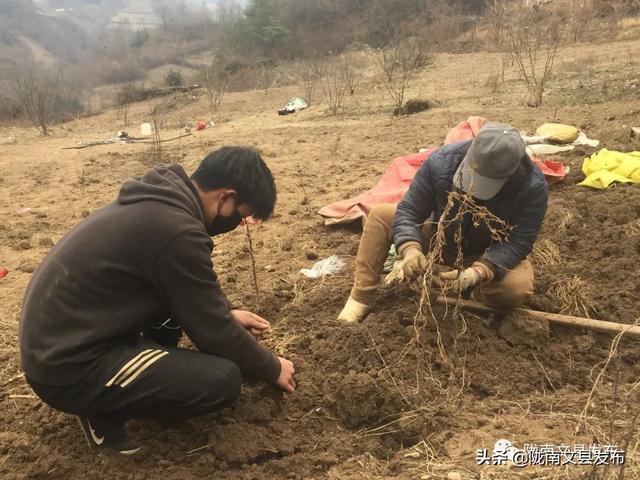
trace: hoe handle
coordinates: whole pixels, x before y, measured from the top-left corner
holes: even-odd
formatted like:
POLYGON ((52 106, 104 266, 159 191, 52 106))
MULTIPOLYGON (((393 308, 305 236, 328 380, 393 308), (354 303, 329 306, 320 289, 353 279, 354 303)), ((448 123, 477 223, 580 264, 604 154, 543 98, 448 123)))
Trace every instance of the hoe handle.
MULTIPOLYGON (((550 322, 570 327, 587 329, 599 332, 618 334, 624 331, 624 335, 635 337, 640 337, 640 326, 629 325, 612 322, 545 312, 519 308, 516 311, 524 313, 531 318, 541 320, 546 320, 550 322)), ((436 297, 436 303, 444 305, 455 305, 459 304, 462 309, 472 311, 483 313, 500 313, 500 311, 477 302, 442 296, 436 297)))

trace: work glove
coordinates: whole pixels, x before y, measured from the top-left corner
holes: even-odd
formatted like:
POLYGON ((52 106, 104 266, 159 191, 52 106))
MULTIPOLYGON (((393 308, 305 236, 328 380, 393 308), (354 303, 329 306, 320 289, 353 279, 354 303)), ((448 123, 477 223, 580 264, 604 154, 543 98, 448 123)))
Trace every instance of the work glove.
POLYGON ((422 252, 421 246, 416 242, 411 242, 400 247, 400 252, 402 259, 395 262, 392 270, 385 279, 385 283, 388 285, 395 283, 399 283, 405 280, 414 280, 424 273, 428 267, 428 261, 426 257, 422 252))
POLYGON ((439 274, 439 278, 444 286, 458 292, 465 292, 473 290, 478 284, 490 282, 494 278, 494 273, 492 269, 486 265, 480 262, 475 262, 472 266, 462 271, 455 270, 447 272, 443 272, 439 274))
POLYGON ((391 272, 387 274, 385 278, 384 283, 388 286, 401 283, 404 281, 404 274, 402 269, 402 265, 403 261, 401 260, 396 260, 393 265, 391 272))
POLYGON ((411 280, 416 279, 426 271, 428 267, 428 262, 420 247, 411 246, 404 250, 403 255, 402 270, 405 278, 411 280))

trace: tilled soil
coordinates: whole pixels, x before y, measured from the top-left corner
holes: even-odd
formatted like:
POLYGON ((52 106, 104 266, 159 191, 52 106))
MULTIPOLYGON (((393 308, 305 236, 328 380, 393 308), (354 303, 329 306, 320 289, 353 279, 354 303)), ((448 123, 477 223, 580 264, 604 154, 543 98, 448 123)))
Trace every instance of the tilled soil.
MULTIPOLYGON (((267 343, 295 362, 299 388, 289 397, 266 385, 246 385, 238 404, 223 412, 177 424, 131 421, 130 431, 143 447, 142 453, 130 459, 88 451, 74 418, 42 405, 20 377, 16 334, 22 296, 31 274, 52 245, 75 223, 114 198, 122 181, 151 167, 148 146, 126 145, 62 151, 77 140, 108 136, 117 122, 114 112, 73 123, 46 140, 20 130, 6 131, 18 139, 0 152, 0 213, 0 266, 11 270, 0 286, 0 477, 10 479, 144 479, 419 478, 483 478, 543 478, 541 471, 531 468, 516 471, 475 465, 476 448, 491 448, 498 438, 508 438, 520 446, 527 443, 627 443, 631 452, 638 439, 632 419, 637 410, 640 349, 635 341, 623 339, 590 400, 586 427, 575 432, 593 386, 611 347, 612 337, 514 318, 505 321, 464 313, 467 330, 456 339, 462 327, 461 317, 433 309, 443 338, 440 347, 434 321, 416 336, 417 292, 406 286, 382 289, 374 312, 362 324, 345 326, 335 320, 348 295, 360 226, 325 227, 315 211, 329 202, 349 197, 371 187, 394 157, 441 143, 449 126, 471 114, 481 114, 531 131, 553 117, 579 125, 609 148, 632 149, 634 143, 620 132, 637 116, 629 102, 560 108, 554 104, 532 111, 507 98, 502 105, 487 107, 485 96, 457 90, 446 99, 448 105, 404 118, 390 119, 382 90, 371 88, 344 116, 330 117, 321 106, 280 119, 273 108, 293 90, 281 89, 241 96, 226 97, 229 121, 165 148, 166 161, 180 162, 191 172, 205 152, 226 144, 254 144, 261 149, 278 182, 279 202, 274 220, 251 228, 260 288, 260 301, 254 299, 250 258, 243 230, 217 238, 213 264, 231 300, 265 316, 275 325, 267 343), (305 279, 298 270, 334 253, 348 263, 343 273, 320 280, 305 279)), ((557 158, 573 169, 564 183, 552 185, 550 207, 534 258, 537 288, 527 307, 632 324, 638 317, 640 245, 640 188, 623 184, 602 192, 579 187, 581 161, 590 151, 577 150, 557 158)), ((430 80, 442 72, 484 68, 483 57, 449 56, 420 82, 415 94, 431 91, 430 80)), ((201 116, 205 104, 193 104, 174 114, 176 120, 201 116)), ((586 470, 577 468, 544 472, 578 479, 586 470)), ((635 465, 635 453, 629 457, 629 470, 635 465)), ((142 118, 144 106, 131 114, 142 118)))

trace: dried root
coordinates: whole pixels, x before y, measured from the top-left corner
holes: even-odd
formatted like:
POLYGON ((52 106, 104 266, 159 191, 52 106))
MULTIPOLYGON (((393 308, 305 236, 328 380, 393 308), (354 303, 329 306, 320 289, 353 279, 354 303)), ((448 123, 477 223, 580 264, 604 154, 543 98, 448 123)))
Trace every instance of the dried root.
POLYGON ((588 284, 579 277, 575 276, 568 280, 564 280, 558 281, 552 284, 548 292, 560 308, 560 313, 590 318, 590 314, 596 310, 587 293, 588 284))
MULTIPOLYGON (((466 321, 459 304, 455 305, 451 313, 448 306, 441 317, 434 312, 430 296, 431 288, 439 271, 439 265, 447 264, 461 271, 464 267, 464 258, 462 250, 462 219, 470 217, 476 228, 484 224, 489 231, 492 238, 498 242, 505 241, 511 229, 505 222, 488 211, 485 207, 477 205, 470 195, 458 192, 451 192, 445 210, 435 226, 436 230, 431 240, 430 250, 427 256, 429 266, 423 277, 419 306, 414 322, 414 343, 421 349, 420 339, 424 334, 426 327, 431 323, 435 326, 438 351, 441 359, 450 371, 450 383, 448 397, 454 397, 460 395, 468 383, 467 373, 465 367, 466 353, 460 352, 458 341, 466 335, 468 330, 466 321), (446 229, 455 226, 455 260, 445 259, 446 229), (457 383, 459 388, 452 387, 457 383)), ((446 286, 442 286, 440 294, 445 295, 450 293, 446 286)), ((463 298, 457 293, 459 300, 463 298)), ((421 359, 425 355, 418 355, 421 359)))

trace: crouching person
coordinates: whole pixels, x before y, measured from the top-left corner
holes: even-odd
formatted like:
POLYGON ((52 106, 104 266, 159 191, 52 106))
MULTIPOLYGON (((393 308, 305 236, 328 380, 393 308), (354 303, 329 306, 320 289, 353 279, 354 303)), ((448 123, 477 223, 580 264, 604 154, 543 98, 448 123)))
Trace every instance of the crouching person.
POLYGON ((442 272, 438 279, 455 290, 465 292, 473 291, 474 298, 493 308, 507 311, 519 307, 533 292, 533 269, 528 257, 541 228, 547 207, 548 189, 543 173, 529 160, 523 140, 515 129, 505 124, 489 123, 480 131, 475 139, 442 147, 432 154, 419 170, 399 205, 382 205, 372 209, 367 219, 356 258, 354 287, 338 319, 347 322, 360 321, 370 312, 390 245, 394 242, 401 261, 396 263, 397 276, 407 279, 414 279, 422 275, 427 267, 426 255, 430 242, 427 223, 437 223, 445 212, 450 192, 457 190, 471 195, 476 203, 483 206, 512 228, 507 239, 501 242, 493 240, 485 224, 475 224, 468 213, 461 218, 461 225, 454 218, 460 207, 455 204, 446 220, 444 258, 446 264, 453 266, 457 254, 456 233, 461 226, 462 237, 461 246, 466 268, 462 271, 442 272))
POLYGON ((269 322, 249 312, 231 309, 215 275, 211 259, 213 244, 211 237, 235 229, 244 217, 252 216, 266 221, 272 214, 277 194, 272 174, 256 150, 240 147, 225 147, 207 156, 190 178, 179 165, 156 169, 124 183, 116 200, 80 222, 51 250, 33 276, 25 295, 19 330, 22 368, 35 393, 51 407, 77 416, 90 446, 111 448, 125 454, 135 453, 139 447, 126 435, 125 422, 129 418, 177 419, 214 412, 233 403, 240 394, 242 377, 274 383, 290 394, 295 388, 293 363, 277 356, 255 339, 269 329, 269 322), (183 331, 199 351, 176 347, 183 331))

